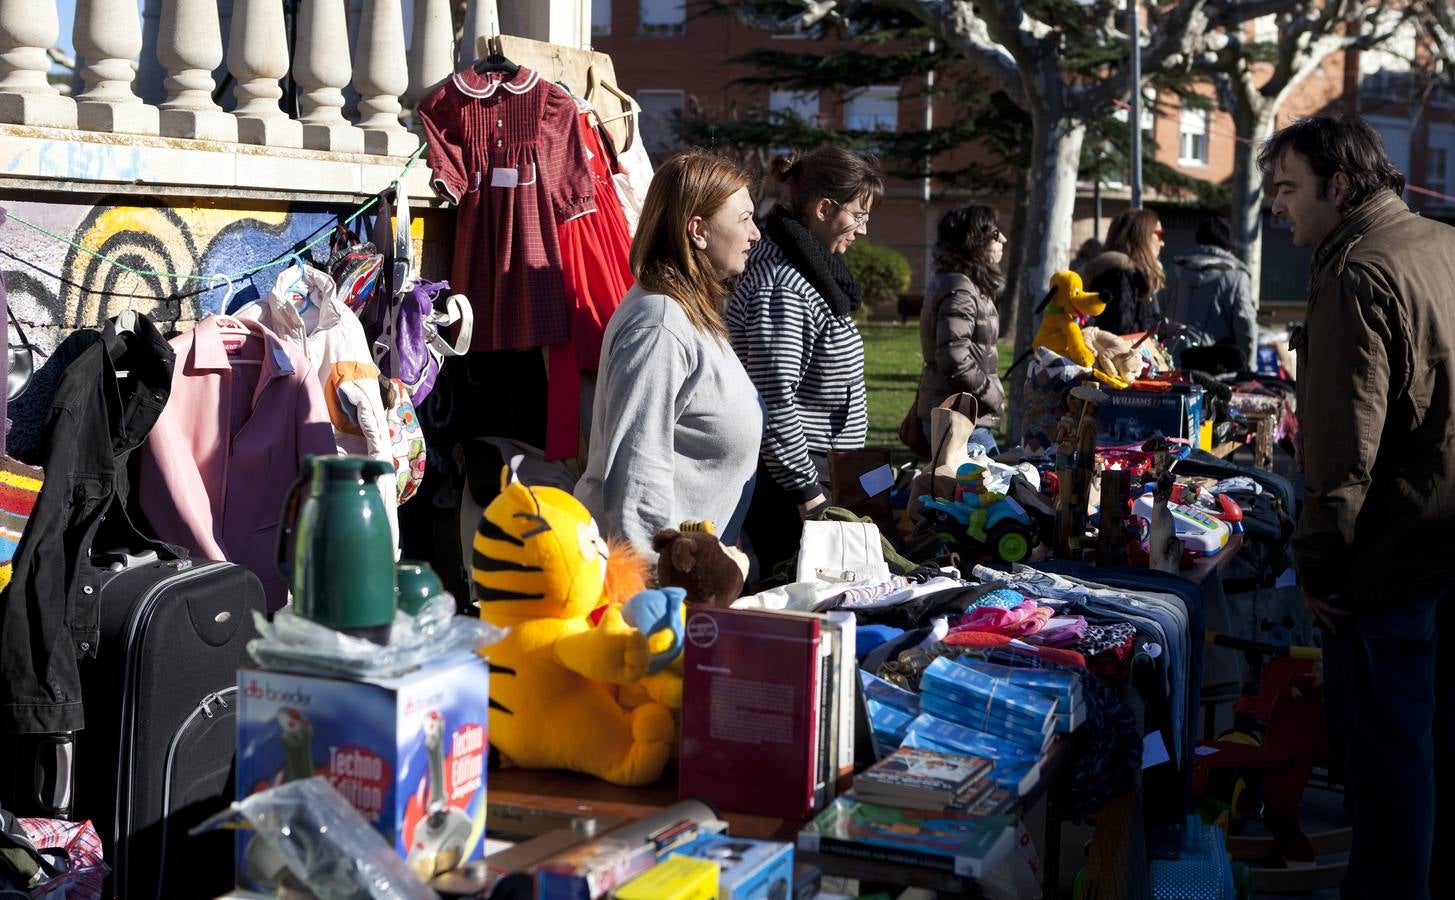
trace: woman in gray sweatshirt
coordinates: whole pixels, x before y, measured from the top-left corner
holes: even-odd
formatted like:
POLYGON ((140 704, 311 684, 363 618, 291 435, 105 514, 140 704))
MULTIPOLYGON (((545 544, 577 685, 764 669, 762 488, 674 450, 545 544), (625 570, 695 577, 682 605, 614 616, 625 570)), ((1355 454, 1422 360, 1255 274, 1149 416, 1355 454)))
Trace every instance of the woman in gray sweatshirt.
POLYGON ((762 430, 762 412, 756 388, 731 348, 722 310, 728 292, 724 282, 740 274, 758 237, 746 176, 731 161, 699 151, 687 151, 671 158, 654 174, 631 250, 631 266, 637 281, 607 324, 598 374, 587 466, 575 492, 605 532, 628 539, 638 551, 655 560, 650 538, 660 529, 691 519, 711 519, 724 543, 732 544, 751 493, 762 430))

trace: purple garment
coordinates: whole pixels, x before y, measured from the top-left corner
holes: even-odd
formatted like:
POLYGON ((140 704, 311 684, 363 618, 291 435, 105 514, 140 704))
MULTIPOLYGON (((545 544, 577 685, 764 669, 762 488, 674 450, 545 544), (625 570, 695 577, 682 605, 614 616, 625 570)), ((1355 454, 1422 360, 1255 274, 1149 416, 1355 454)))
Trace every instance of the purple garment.
POLYGON ((1086 618, 1079 616, 1057 616, 1052 618, 1040 632, 1027 639, 1033 642, 1044 646, 1057 647, 1074 647, 1085 637, 1087 626, 1086 618))
POLYGON ((437 326, 430 319, 435 298, 450 288, 447 281, 432 282, 418 279, 409 292, 398 297, 384 297, 381 332, 374 344, 375 361, 386 376, 399 379, 409 392, 412 403, 418 407, 432 390, 440 368, 440 357, 430 349, 429 342, 437 326))

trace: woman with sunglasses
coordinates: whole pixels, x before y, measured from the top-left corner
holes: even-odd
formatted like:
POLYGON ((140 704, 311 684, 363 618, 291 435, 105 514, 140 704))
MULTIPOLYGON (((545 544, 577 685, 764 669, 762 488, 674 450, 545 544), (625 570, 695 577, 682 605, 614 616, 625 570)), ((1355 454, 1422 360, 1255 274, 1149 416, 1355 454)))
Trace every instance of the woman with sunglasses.
POLYGON ((797 552, 803 519, 826 502, 827 455, 830 450, 862 448, 868 421, 863 372, 863 343, 851 315, 862 303, 860 287, 844 263, 843 252, 866 230, 872 207, 883 191, 883 179, 872 164, 843 148, 824 146, 802 155, 795 152, 772 160, 770 175, 779 191, 779 201, 764 220, 763 239, 754 248, 727 308, 727 320, 733 347, 761 395, 765 409, 761 457, 752 500, 743 529, 757 555, 763 576, 797 552))
POLYGON ((1116 216, 1110 224, 1103 252, 1086 266, 1083 275, 1086 289, 1097 292, 1106 304, 1106 310, 1091 323, 1100 329, 1119 335, 1146 332, 1156 327, 1162 316, 1155 296, 1165 285, 1165 275, 1159 256, 1163 248, 1163 232, 1156 213, 1147 209, 1129 209, 1116 216))
POLYGON ((936 243, 932 250, 936 273, 927 288, 920 319, 920 340, 924 363, 915 406, 921 429, 928 435, 931 410, 950 395, 959 392, 971 394, 977 402, 978 416, 969 439, 971 455, 993 455, 999 450, 990 428, 999 425, 1005 397, 998 375, 998 350, 999 324, 996 299, 1004 283, 1000 266, 1006 239, 997 224, 993 208, 978 204, 954 208, 944 214, 938 223, 936 243))

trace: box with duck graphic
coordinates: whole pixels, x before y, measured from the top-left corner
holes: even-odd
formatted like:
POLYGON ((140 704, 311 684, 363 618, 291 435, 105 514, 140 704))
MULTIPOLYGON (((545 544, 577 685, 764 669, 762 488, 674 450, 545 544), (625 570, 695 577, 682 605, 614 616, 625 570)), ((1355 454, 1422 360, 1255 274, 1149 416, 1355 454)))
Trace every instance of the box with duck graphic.
MULTIPOLYGON (((477 655, 467 654, 440 661, 397 678, 353 679, 255 669, 239 671, 237 790, 239 799, 289 780, 322 775, 361 812, 424 879, 483 856, 486 802, 488 663, 477 655)), ((255 890, 275 890, 284 874, 283 863, 249 832, 240 832, 235 853, 238 886, 255 890)))

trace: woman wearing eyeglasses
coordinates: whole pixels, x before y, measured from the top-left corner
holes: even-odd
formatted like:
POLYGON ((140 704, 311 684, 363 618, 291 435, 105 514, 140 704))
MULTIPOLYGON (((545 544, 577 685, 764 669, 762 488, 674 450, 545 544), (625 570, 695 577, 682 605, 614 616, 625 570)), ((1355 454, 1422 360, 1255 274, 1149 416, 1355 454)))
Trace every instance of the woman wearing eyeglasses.
POLYGON ((765 219, 762 235, 728 304, 727 319, 733 346, 764 401, 765 411, 762 450, 754 493, 744 527, 765 576, 797 552, 803 518, 826 503, 827 453, 835 449, 858 449, 864 445, 868 421, 863 372, 863 344, 851 315, 862 303, 860 287, 844 263, 843 253, 867 228, 869 216, 884 187, 881 176, 871 163, 842 148, 824 146, 802 155, 795 153, 773 159, 770 175, 779 190, 779 201, 765 219))
POLYGON ((1103 253, 1086 265, 1083 275, 1086 289, 1097 292, 1106 303, 1106 309, 1091 323, 1100 329, 1119 335, 1151 331, 1162 318, 1156 296, 1165 284, 1165 275, 1159 256, 1163 248, 1163 232, 1156 213, 1146 209, 1129 209, 1115 217, 1109 227, 1103 253))
POLYGON ((990 428, 999 425, 1005 398, 998 374, 999 323, 996 299, 1005 281, 999 268, 1006 239, 997 225, 993 208, 979 204, 950 209, 939 221, 933 255, 936 273, 928 286, 920 318, 920 339, 924 363, 915 405, 922 429, 928 437, 931 410, 947 397, 958 392, 971 394, 978 403, 978 417, 969 439, 971 455, 994 455, 998 449, 990 428))

